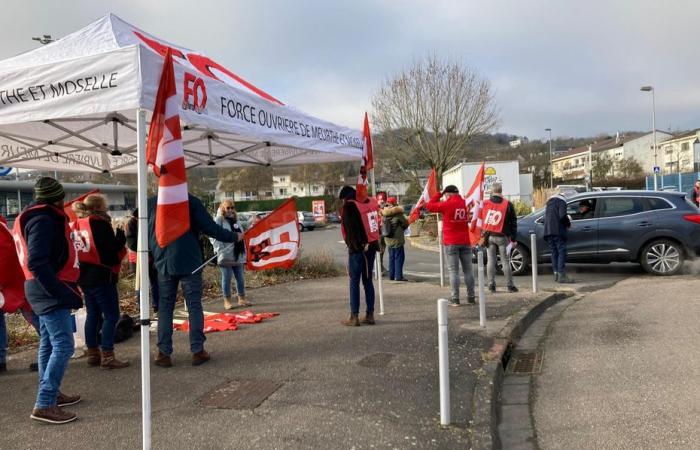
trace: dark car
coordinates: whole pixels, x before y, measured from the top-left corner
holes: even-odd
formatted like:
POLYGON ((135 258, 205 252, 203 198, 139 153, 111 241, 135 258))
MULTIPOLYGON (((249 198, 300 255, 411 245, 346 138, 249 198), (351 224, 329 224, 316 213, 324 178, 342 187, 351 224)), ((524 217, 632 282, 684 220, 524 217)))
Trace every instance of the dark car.
MULTIPOLYGON (((647 272, 656 275, 673 275, 679 272, 685 259, 695 257, 700 251, 700 210, 687 200, 683 192, 639 191, 603 191, 576 194, 567 199, 567 211, 571 219, 571 227, 568 233, 567 262, 590 263, 633 262, 640 263, 647 272), (579 210, 579 204, 585 200, 592 205, 592 217, 583 217, 579 210)), ((524 274, 529 270, 531 259, 531 233, 537 234, 537 263, 550 263, 550 250, 543 238, 543 223, 544 208, 518 220, 517 245, 512 254, 511 265, 514 274, 524 274)))
POLYGON ((340 223, 340 218, 337 212, 330 212, 326 214, 326 221, 329 223, 340 223))

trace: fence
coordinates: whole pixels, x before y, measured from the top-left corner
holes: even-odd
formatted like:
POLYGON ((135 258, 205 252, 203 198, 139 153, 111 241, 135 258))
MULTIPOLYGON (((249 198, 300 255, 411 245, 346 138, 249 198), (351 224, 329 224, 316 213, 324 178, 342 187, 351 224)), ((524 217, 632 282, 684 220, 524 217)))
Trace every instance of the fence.
MULTIPOLYGON (((676 190, 690 194, 692 191, 694 184, 700 177, 700 172, 688 172, 686 173, 676 173, 661 175, 657 175, 657 179, 658 189, 663 189, 676 190)), ((652 175, 646 177, 646 190, 654 190, 654 176, 652 175)))

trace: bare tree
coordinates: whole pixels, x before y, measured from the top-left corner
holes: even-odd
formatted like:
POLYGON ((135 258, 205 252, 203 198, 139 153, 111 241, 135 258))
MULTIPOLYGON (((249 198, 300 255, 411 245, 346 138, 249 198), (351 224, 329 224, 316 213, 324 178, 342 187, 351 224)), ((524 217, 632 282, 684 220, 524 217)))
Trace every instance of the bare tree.
POLYGON ((266 166, 249 166, 245 167, 220 170, 219 175, 222 183, 221 188, 228 192, 241 191, 252 191, 257 195, 259 191, 263 191, 267 190, 272 191, 273 182, 272 177, 273 172, 272 167, 266 166))
POLYGON ((383 135, 377 141, 381 153, 407 175, 415 176, 415 169, 435 167, 439 178, 444 171, 466 155, 466 145, 472 136, 492 130, 498 124, 498 114, 490 81, 482 77, 470 67, 457 62, 442 60, 433 55, 415 63, 408 69, 398 73, 384 82, 373 98, 374 124, 383 135))

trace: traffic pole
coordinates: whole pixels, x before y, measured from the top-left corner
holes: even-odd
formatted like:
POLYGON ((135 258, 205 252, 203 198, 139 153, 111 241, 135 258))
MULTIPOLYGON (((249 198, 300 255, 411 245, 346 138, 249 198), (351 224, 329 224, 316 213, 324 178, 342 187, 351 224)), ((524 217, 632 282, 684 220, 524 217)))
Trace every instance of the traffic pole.
POLYGON ((438 299, 437 303, 438 315, 438 332, 439 354, 439 378, 440 400, 440 422, 443 427, 448 426, 451 420, 450 415, 450 394, 449 371, 448 330, 448 299, 438 299))
POLYGON ((483 250, 479 249, 477 252, 478 278, 479 302, 479 309, 480 327, 484 328, 486 327, 485 288, 484 263, 484 259, 483 250))
POLYGON ((538 293, 538 277, 537 254, 537 237, 534 233, 530 235, 531 241, 531 256, 532 278, 532 287, 533 293, 538 293))
POLYGON ((444 265, 444 258, 443 235, 443 222, 438 214, 437 228, 438 226, 438 237, 439 259, 440 282, 440 286, 443 287, 445 286, 444 265))

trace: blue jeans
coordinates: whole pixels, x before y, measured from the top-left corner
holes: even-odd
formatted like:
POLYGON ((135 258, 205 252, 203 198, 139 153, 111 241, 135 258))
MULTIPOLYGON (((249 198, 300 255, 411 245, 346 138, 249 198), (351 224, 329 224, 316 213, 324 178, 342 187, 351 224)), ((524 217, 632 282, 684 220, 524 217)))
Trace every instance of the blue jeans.
POLYGON ((244 268, 241 264, 236 266, 219 266, 222 276, 222 288, 224 297, 229 297, 232 295, 231 286, 232 277, 235 277, 237 293, 241 296, 245 296, 244 268))
POLYGON ((390 280, 399 280, 403 279, 403 267, 405 259, 405 253, 404 246, 396 248, 388 247, 389 257, 389 276, 390 280))
POLYGON ((551 254, 552 267, 554 272, 564 274, 566 270, 565 267, 567 252, 566 245, 567 241, 565 237, 551 235, 553 236, 546 236, 545 239, 548 243, 551 254))
POLYGON ((361 280, 364 288, 366 306, 366 313, 374 313, 375 293, 372 276, 372 272, 376 255, 376 250, 371 249, 363 253, 362 252, 349 254, 348 261, 348 270, 350 279, 349 284, 351 314, 359 314, 360 304, 360 282, 361 280))
MULTIPOLYGON (((0 310, 0 364, 6 363, 6 359, 8 340, 5 318, 5 313, 0 310)), ((40 334, 39 319, 37 315, 32 311, 28 311, 24 309, 19 310, 27 322, 34 327, 38 335, 40 334)))
POLYGON ((190 349, 192 353, 197 353, 203 350, 206 338, 203 331, 204 325, 204 320, 202 302, 202 278, 201 271, 191 275, 180 275, 168 276, 159 274, 160 299, 158 323, 158 347, 160 352, 166 355, 171 355, 173 350, 172 344, 173 324, 173 316, 178 287, 182 282, 184 295, 189 317, 189 331, 190 349))
POLYGON ((74 351, 73 327, 69 309, 57 309, 39 316, 40 332, 40 341, 38 353, 39 377, 39 386, 35 408, 46 408, 56 405, 57 397, 62 380, 69 361, 74 351))
POLYGON ((101 346, 102 351, 111 352, 114 350, 114 344, 116 328, 119 317, 119 304, 117 287, 114 283, 105 285, 88 287, 82 287, 87 312, 85 324, 85 340, 88 348, 94 348, 101 346), (98 330, 100 326, 101 321, 101 340, 98 336, 98 330))

